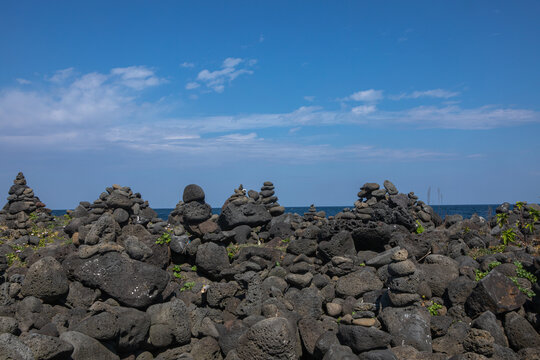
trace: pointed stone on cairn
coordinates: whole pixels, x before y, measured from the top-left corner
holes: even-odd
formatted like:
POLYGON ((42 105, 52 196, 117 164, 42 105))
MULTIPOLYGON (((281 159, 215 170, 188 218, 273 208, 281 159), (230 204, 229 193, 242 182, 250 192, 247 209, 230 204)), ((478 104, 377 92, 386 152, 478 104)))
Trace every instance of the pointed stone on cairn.
POLYGON ((0 224, 5 224, 9 229, 17 231, 19 235, 26 235, 32 226, 32 221, 40 222, 44 223, 52 220, 51 210, 46 208, 44 203, 35 195, 33 190, 28 186, 25 178, 22 172, 19 172, 16 177, 9 191, 8 202, 0 212, 0 224), (37 216, 37 219, 31 219, 31 213, 32 217, 37 216))

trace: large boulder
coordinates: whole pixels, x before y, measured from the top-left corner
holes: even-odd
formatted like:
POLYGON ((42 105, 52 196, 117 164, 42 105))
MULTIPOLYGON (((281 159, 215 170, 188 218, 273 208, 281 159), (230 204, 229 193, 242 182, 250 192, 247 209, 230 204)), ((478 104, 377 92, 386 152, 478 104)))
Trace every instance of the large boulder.
POLYGON ((524 318, 515 312, 510 312, 504 316, 504 328, 511 348, 512 348, 516 351, 526 348, 540 347, 540 336, 531 324, 524 318))
POLYGON ((52 301, 67 294, 69 290, 69 283, 64 269, 58 261, 52 257, 48 256, 37 261, 31 265, 23 281, 21 292, 24 296, 34 296, 46 301, 52 301))
POLYGON ((186 307, 183 301, 176 299, 170 302, 152 305, 147 309, 147 313, 150 317, 151 324, 148 339, 149 343, 158 348, 167 347, 171 345, 183 345, 190 342, 191 335, 190 318, 186 307))
POLYGON ((342 344, 350 347, 354 352, 359 353, 371 350, 387 348, 391 341, 391 335, 374 327, 368 327, 353 325, 346 325, 340 324, 337 336, 342 344))
POLYGON ((430 314, 426 309, 413 307, 403 308, 396 308, 388 307, 383 310, 380 317, 389 333, 392 335, 392 342, 393 346, 408 345, 412 346, 420 351, 432 352, 432 344, 430 322, 430 314))
POLYGON ((350 232, 346 231, 341 231, 335 235, 328 241, 323 241, 319 243, 318 248, 320 254, 325 260, 329 261, 332 257, 337 256, 356 256, 356 251, 353 239, 350 232))
POLYGON ((56 337, 49 336, 36 333, 26 333, 20 337, 20 340, 30 348, 33 354, 35 359, 46 360, 67 360, 71 358, 71 355, 74 349, 72 345, 56 337))
POLYGON ((226 230, 230 230, 240 225, 247 225, 253 227, 266 224, 271 221, 272 217, 263 204, 249 203, 240 205, 232 203, 228 203, 222 211, 219 217, 218 222, 221 228, 226 230))
POLYGON ((169 280, 169 273, 153 265, 133 260, 126 255, 115 252, 110 252, 103 254, 99 254, 82 260, 74 254, 63 262, 71 277, 92 288, 98 288, 121 303, 131 307, 144 308, 159 299, 169 280))
POLYGON ((100 242, 114 242, 121 231, 119 224, 115 221, 114 217, 109 213, 104 213, 91 227, 89 231, 84 240, 86 244, 90 245, 94 245, 100 242))
POLYGON ((298 334, 296 326, 286 319, 281 317, 275 317, 262 320, 253 325, 248 331, 241 336, 238 343, 237 352, 238 358, 242 360, 260 360, 297 359, 301 354, 301 344, 299 343, 298 334))
POLYGON ((0 335, 0 359, 12 360, 34 360, 33 354, 31 350, 27 345, 22 342, 15 336, 9 333, 5 333, 0 335))
POLYGON ((198 247, 195 261, 199 270, 215 278, 220 277, 221 272, 226 269, 230 267, 228 254, 226 248, 222 246, 216 244, 212 242, 202 244, 198 247))
POLYGON ((454 280, 459 277, 459 266, 457 261, 442 255, 430 255, 426 257, 424 264, 419 264, 419 268, 423 274, 423 278, 429 285, 434 296, 442 297, 448 285, 454 280))
POLYGON ((525 302, 527 298, 509 278, 497 271, 491 271, 486 277, 479 281, 477 285, 468 298, 466 302, 466 308, 471 315, 476 315, 488 310, 495 314, 499 314, 515 310, 522 306, 525 302))
POLYGON ((336 293, 343 297, 351 296, 356 297, 360 296, 369 291, 378 290, 382 288, 383 284, 382 282, 374 271, 371 270, 374 268, 366 268, 346 275, 339 278, 336 284, 336 293))
POLYGON ((108 349, 98 341, 82 333, 74 331, 66 331, 60 335, 60 340, 68 343, 73 347, 72 360, 91 360, 95 359, 106 360, 119 360, 119 357, 108 349))

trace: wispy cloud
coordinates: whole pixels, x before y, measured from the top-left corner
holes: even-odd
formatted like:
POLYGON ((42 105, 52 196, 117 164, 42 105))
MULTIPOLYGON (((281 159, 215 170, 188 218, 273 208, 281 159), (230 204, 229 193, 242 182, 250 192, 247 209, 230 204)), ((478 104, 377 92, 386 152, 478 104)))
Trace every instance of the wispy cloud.
POLYGON ((351 110, 352 113, 358 115, 366 115, 372 113, 376 111, 376 109, 375 105, 360 105, 362 106, 353 107, 351 110))
POLYGON ((68 68, 56 71, 52 76, 48 78, 49 81, 55 83, 60 83, 66 80, 71 77, 75 74, 74 67, 69 67, 71 68, 68 68))
POLYGON ((24 85, 28 85, 32 83, 32 82, 26 79, 22 78, 17 78, 16 80, 19 84, 24 85))
POLYGON ((192 68, 196 65, 194 63, 190 62, 182 62, 184 63, 180 64, 181 67, 186 68, 192 68))
POLYGON ((431 90, 420 91, 416 91, 409 93, 404 93, 397 95, 393 95, 389 96, 390 99, 395 100, 408 99, 429 98, 433 98, 446 99, 455 97, 461 94, 458 92, 450 91, 442 89, 433 89, 431 90))
POLYGON ((303 97, 304 99, 305 100, 309 102, 313 102, 315 100, 315 96, 305 96, 303 97))
POLYGON ((383 92, 384 91, 380 90, 368 89, 370 90, 365 90, 356 92, 348 96, 341 100, 347 101, 370 102, 375 102, 383 99, 383 92))
POLYGON ((159 78, 155 75, 153 70, 148 68, 144 66, 129 66, 131 67, 118 68, 114 68, 111 70, 111 74, 120 77, 117 82, 123 85, 134 89, 139 90, 149 87, 156 86, 166 82, 166 80, 159 78))
POLYGON ((235 58, 229 57, 224 60, 222 64, 221 69, 212 71, 207 69, 200 71, 195 82, 191 82, 186 85, 186 89, 191 90, 197 88, 195 84, 199 85, 203 84, 207 88, 219 93, 223 92, 226 84, 229 84, 238 77, 243 74, 253 74, 253 71, 249 69, 256 64, 256 60, 252 59, 248 60, 240 58, 235 58))
MULTIPOLYGON (((408 158, 413 159, 444 159, 454 155, 424 149, 394 149, 365 145, 345 146, 318 141, 316 145, 304 138, 314 127, 343 125, 374 128, 445 129, 480 130, 540 123, 540 113, 532 110, 503 107, 494 105, 471 108, 464 108, 458 105, 422 106, 389 111, 374 105, 383 94, 377 90, 360 92, 355 98, 364 103, 354 107, 330 110, 317 106, 303 106, 289 112, 212 116, 180 116, 171 100, 151 102, 142 97, 146 88, 158 86, 164 82, 151 68, 134 66, 126 68, 116 68, 107 73, 75 74, 73 69, 59 82, 0 89, 0 146, 49 147, 56 149, 88 149, 118 147, 141 151, 169 151, 181 156, 185 154, 203 154, 209 158, 224 159, 232 154, 245 153, 247 157, 288 161, 307 161, 311 159, 345 159, 356 160, 408 158), (288 133, 282 137, 260 137, 267 131, 282 128, 288 133)), ((245 61, 231 58, 224 63, 224 68, 236 68, 245 61)))
POLYGON ((188 90, 192 90, 197 88, 200 87, 200 84, 196 82, 188 82, 185 87, 188 90))

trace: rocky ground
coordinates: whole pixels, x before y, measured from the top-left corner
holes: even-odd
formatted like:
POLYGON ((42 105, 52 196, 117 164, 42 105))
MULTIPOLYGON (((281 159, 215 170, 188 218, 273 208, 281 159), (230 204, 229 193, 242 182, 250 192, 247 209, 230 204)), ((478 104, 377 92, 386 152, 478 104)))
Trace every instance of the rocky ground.
POLYGON ((265 181, 260 192, 239 187, 225 203, 220 216, 212 215, 202 188, 189 184, 167 222, 160 219, 141 195, 126 187, 112 185, 93 202, 82 202, 64 218, 54 218, 28 186, 20 173, 8 193, 8 201, 0 216, 0 359, 325 359, 540 359, 540 299, 538 243, 540 236, 540 207, 535 204, 501 204, 494 218, 447 216, 444 220, 412 193, 402 195, 391 182, 363 184, 353 207, 329 218, 313 206, 305 215, 289 214, 278 204, 273 184, 265 181))

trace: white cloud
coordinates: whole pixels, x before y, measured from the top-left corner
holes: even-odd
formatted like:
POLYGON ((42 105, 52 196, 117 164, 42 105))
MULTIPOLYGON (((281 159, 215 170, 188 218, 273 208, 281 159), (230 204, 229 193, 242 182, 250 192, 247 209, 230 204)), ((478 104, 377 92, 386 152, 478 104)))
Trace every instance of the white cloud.
POLYGON ((66 80, 71 77, 75 75, 74 69, 75 68, 72 67, 68 68, 56 71, 54 75, 47 79, 50 81, 54 83, 60 83, 66 80))
POLYGON ((144 66, 129 66, 131 67, 118 68, 114 68, 111 70, 111 74, 120 77, 119 82, 126 86, 130 87, 134 89, 139 90, 149 87, 156 86, 166 82, 166 80, 159 78, 155 75, 154 71, 144 66))
MULTIPOLYGON (((315 127, 343 125, 416 129, 422 128, 443 129, 488 129, 540 123, 540 113, 532 110, 494 106, 463 108, 457 105, 447 106, 422 106, 389 111, 376 107, 373 101, 355 107, 338 110, 327 110, 317 106, 303 106, 293 111, 280 113, 254 113, 242 115, 202 116, 175 116, 175 105, 168 99, 152 102, 141 99, 141 94, 145 87, 155 85, 144 82, 151 78, 159 79, 153 71, 144 67, 115 68, 110 72, 72 75, 60 83, 0 89, 0 147, 9 145, 10 149, 48 146, 53 149, 72 150, 119 147, 140 151, 168 151, 180 158, 189 160, 189 156, 195 154, 222 161, 242 153, 244 157, 272 161, 301 162, 335 160, 406 159, 444 159, 454 155, 423 149, 393 149, 365 145, 345 146, 325 144, 323 139, 316 144, 298 141, 305 138, 296 133, 301 127, 303 136, 315 127), (260 137, 264 129, 284 129, 284 139, 260 137), (295 134, 295 143, 290 143, 290 134, 295 134), (141 85, 133 86, 132 80, 141 81, 141 85)), ((245 63, 230 60, 228 64, 241 65, 245 63)), ((366 95, 359 98, 374 99, 366 95)))
POLYGON ((257 139, 257 134, 254 132, 246 134, 241 134, 237 133, 224 135, 217 138, 218 141, 235 142, 243 142, 251 140, 257 139))
POLYGON ((182 62, 184 63, 180 64, 181 67, 186 68, 192 68, 196 65, 194 63, 188 62, 182 62))
POLYGON ((259 37, 259 43, 265 42, 264 41, 265 39, 263 35, 261 34, 259 37))
POLYGON ((311 102, 313 102, 315 100, 315 96, 304 96, 304 98, 303 96, 304 100, 311 102))
POLYGON ((362 106, 353 107, 350 111, 356 115, 366 115, 372 113, 376 111, 376 109, 375 105, 360 105, 362 106))
POLYGON ((26 85, 31 84, 31 81, 28 80, 23 78, 17 78, 16 80, 18 83, 22 85, 26 85))
POLYGON ((185 88, 188 90, 197 89, 195 88, 201 87, 199 86, 201 85, 196 82, 190 82, 186 84, 185 88))
POLYGON ((225 89, 225 84, 229 84, 239 76, 243 74, 253 74, 253 70, 248 69, 256 64, 256 60, 253 59, 247 60, 240 58, 235 58, 229 57, 223 61, 221 69, 212 71, 205 69, 200 71, 196 80, 199 82, 191 82, 186 85, 186 89, 190 86, 189 90, 196 88, 195 84, 203 84, 208 88, 218 93, 222 93, 225 89), (243 68, 239 68, 240 64, 245 66, 243 68))
POLYGON ((419 91, 415 91, 411 93, 404 93, 397 95, 390 96, 391 100, 411 99, 426 98, 424 97, 446 99, 458 96, 461 94, 458 92, 454 92, 442 89, 431 89, 433 90, 419 91))
POLYGON ((370 90, 359 91, 354 93, 350 95, 344 99, 343 100, 355 101, 366 102, 375 102, 383 99, 383 92, 384 91, 380 90, 368 89, 370 90))

